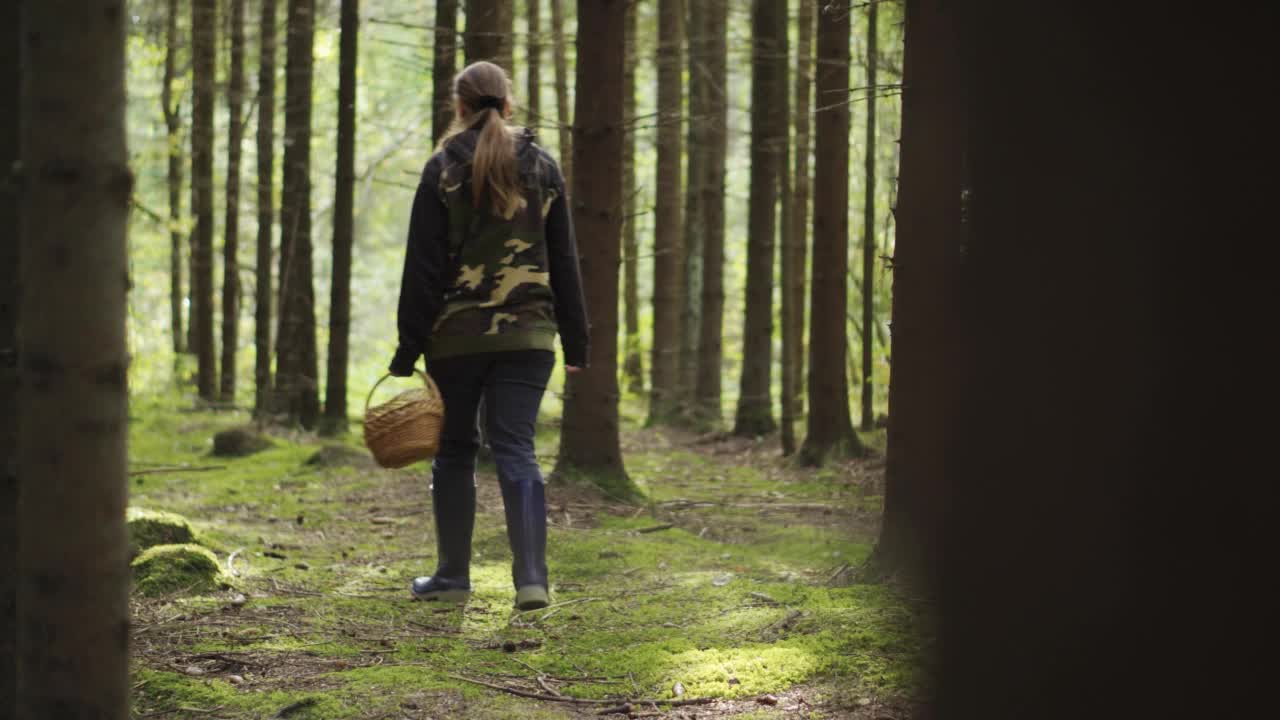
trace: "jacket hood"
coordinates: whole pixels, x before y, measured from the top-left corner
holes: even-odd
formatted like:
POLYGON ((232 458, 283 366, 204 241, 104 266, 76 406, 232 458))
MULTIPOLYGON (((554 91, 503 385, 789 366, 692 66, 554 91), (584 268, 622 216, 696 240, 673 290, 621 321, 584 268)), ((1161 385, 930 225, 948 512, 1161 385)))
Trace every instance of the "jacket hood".
MULTIPOLYGON (((451 138, 443 151, 455 162, 466 164, 471 162, 474 156, 480 133, 480 129, 468 129, 451 138)), ((516 131, 515 137, 517 161, 522 167, 534 154, 533 149, 535 145, 535 134, 530 128, 521 128, 516 131)))

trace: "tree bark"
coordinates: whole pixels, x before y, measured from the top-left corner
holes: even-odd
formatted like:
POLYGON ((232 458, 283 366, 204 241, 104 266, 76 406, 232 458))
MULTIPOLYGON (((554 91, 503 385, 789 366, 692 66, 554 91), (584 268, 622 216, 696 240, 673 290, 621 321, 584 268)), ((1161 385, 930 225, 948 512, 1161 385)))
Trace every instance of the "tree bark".
POLYGON ((458 0, 437 0, 433 50, 433 105, 435 109, 432 132, 433 144, 437 144, 449 127, 455 114, 452 99, 452 81, 457 72, 457 20, 458 0))
POLYGON ((181 199, 183 180, 181 136, 181 122, 179 108, 173 97, 173 85, 177 78, 176 59, 179 40, 178 28, 179 0, 168 0, 166 20, 166 50, 161 91, 162 108, 167 132, 167 180, 170 244, 170 321, 174 353, 179 354, 186 351, 186 334, 184 328, 183 240, 181 199))
POLYGON ((18 456, 23 482, 18 509, 20 558, 17 579, 17 719, 96 718, 113 720, 129 718, 128 687, 129 576, 125 525, 128 349, 125 328, 128 269, 126 233, 133 179, 127 164, 125 62, 127 14, 118 0, 79 2, 47 0, 22 4, 23 76, 21 160, 24 176, 20 320, 21 376, 18 411, 22 420, 18 456))
POLYGON ((528 126, 532 128, 541 125, 541 107, 540 103, 542 46, 541 37, 541 0, 526 0, 527 10, 527 28, 526 91, 525 106, 527 110, 528 126))
POLYGON ((680 0, 658 0, 657 87, 658 118, 657 161, 655 184, 655 228, 653 300, 653 338, 651 347, 649 423, 667 423, 677 418, 681 403, 679 364, 682 333, 684 244, 681 235, 682 96, 682 21, 680 0))
POLYGON ((213 249, 214 228, 213 209, 213 167, 215 90, 216 86, 217 0, 192 0, 192 56, 193 76, 192 153, 192 189, 195 226, 193 237, 193 349, 197 356, 197 380, 199 397, 207 401, 214 401, 216 397, 217 368, 215 351, 213 249))
POLYGON ((727 20, 728 6, 726 0, 707 0, 705 34, 707 38, 705 65, 711 91, 705 119, 705 141, 707 146, 706 175, 702 190, 704 194, 701 204, 705 228, 701 285, 702 311, 699 326, 698 367, 695 390, 696 415, 703 424, 714 425, 720 421, 722 414, 722 377, 724 288, 723 283, 725 220, 724 197, 726 182, 728 89, 727 58, 727 20))
POLYGON ((850 83, 850 21, 848 9, 825 5, 818 19, 816 92, 814 205, 808 393, 809 401, 807 434, 799 454, 803 463, 818 466, 830 458, 860 456, 866 451, 851 425, 846 367, 847 349, 847 318, 848 212, 850 107, 848 103, 850 83))
MULTIPOLYGON (((19 160, 20 118, 22 113, 21 16, 19 3, 7 3, 0 11, 0 25, 6 34, 0 44, 0 97, 10 110, 0 115, 0 408, 17 408, 19 390, 17 334, 20 292, 19 280, 20 210, 18 186, 11 172, 19 160)), ((15 412, 2 412, 0 416, 0 716, 11 717, 15 712, 16 671, 15 650, 16 619, 17 507, 18 473, 17 456, 20 416, 15 412)))
POLYGON ((229 135, 225 199, 226 205, 224 227, 224 267, 222 293, 222 327, 220 400, 224 403, 233 403, 235 398, 240 298, 241 290, 238 259, 240 196, 240 169, 244 129, 243 98, 245 82, 244 58, 245 46, 244 28, 245 20, 245 0, 230 0, 230 74, 227 87, 229 135))
POLYGON ((564 0, 550 0, 552 16, 552 29, 557 107, 557 115, 562 173, 569 188, 575 187, 573 183, 572 119, 569 100, 567 50, 565 36, 565 25, 564 0))
POLYGON ((687 391, 696 387, 698 344, 700 338, 702 265, 705 242, 705 219, 701 204, 704 197, 703 189, 707 181, 707 147, 705 142, 706 126, 703 120, 710 107, 710 79, 706 71, 706 3, 690 2, 686 14, 687 69, 689 81, 687 105, 687 160, 683 223, 684 260, 683 265, 681 335, 678 361, 679 387, 684 389, 680 402, 682 415, 695 427, 702 424, 695 413, 695 406, 687 391))
POLYGON ((789 455, 796 451, 795 423, 803 413, 804 357, 805 297, 810 189, 810 171, 813 53, 813 41, 815 14, 815 0, 799 0, 798 35, 794 115, 795 135, 795 150, 791 205, 791 222, 781 255, 782 295, 782 429, 781 436, 784 454, 789 455))
POLYGON ((578 236, 591 239, 580 247, 585 296, 591 312, 592 334, 589 369, 568 376, 556 476, 587 478, 613 497, 628 500, 639 498, 639 491, 626 474, 620 445, 617 372, 618 272, 621 256, 621 202, 622 198, 624 21, 626 0, 578 0, 578 55, 593 61, 577 64, 577 85, 595 90, 577 95, 575 142, 573 146, 582 170, 575 180, 573 216, 578 236))
POLYGON ((772 360, 774 257, 777 228, 778 178, 782 171, 783 149, 787 142, 787 61, 786 44, 787 17, 785 0, 754 0, 752 16, 753 49, 752 56, 752 78, 751 182, 749 196, 747 278, 743 341, 743 363, 734 433, 743 436, 758 436, 772 432, 776 427, 773 417, 771 388, 772 360))
POLYGON ((624 216, 623 221, 624 286, 625 324, 625 358, 623 371, 629 393, 643 393, 643 365, 639 321, 638 266, 639 255, 637 225, 639 203, 636 164, 636 131, 634 126, 636 113, 636 66, 640 57, 637 16, 638 0, 631 0, 627 5, 625 22, 624 119, 627 127, 624 140, 623 183, 624 216))
POLYGON ((862 334, 861 351, 862 358, 861 425, 862 431, 870 431, 873 427, 873 401, 872 358, 875 336, 873 329, 875 322, 874 272, 876 248, 875 238, 876 144, 877 61, 878 3, 869 3, 868 8, 867 56, 867 109, 865 159, 865 184, 862 275, 862 334))
POLYGON ((347 410, 347 384, 351 306, 351 269, 354 234, 354 202, 359 0, 342 0, 340 14, 341 33, 339 55, 338 125, 334 210, 329 342, 328 346, 325 401, 326 433, 339 434, 348 431, 347 410))
POLYGON ((275 219, 274 198, 275 80, 277 46, 276 33, 277 0, 262 0, 261 8, 258 95, 257 160, 257 202, 258 218, 255 279, 255 391, 254 416, 260 418, 271 410, 272 309, 272 288, 273 240, 275 219))
POLYGON ((466 9, 466 27, 464 35, 466 60, 468 64, 483 60, 493 62, 502 67, 509 75, 512 71, 514 13, 513 0, 467 0, 466 9))
POLYGON ((285 142, 281 212, 282 237, 280 259, 280 321, 277 346, 276 394, 279 412, 285 415, 289 423, 296 423, 307 429, 315 428, 319 413, 317 358, 312 257, 310 156, 313 72, 314 0, 288 0, 285 108, 285 142))

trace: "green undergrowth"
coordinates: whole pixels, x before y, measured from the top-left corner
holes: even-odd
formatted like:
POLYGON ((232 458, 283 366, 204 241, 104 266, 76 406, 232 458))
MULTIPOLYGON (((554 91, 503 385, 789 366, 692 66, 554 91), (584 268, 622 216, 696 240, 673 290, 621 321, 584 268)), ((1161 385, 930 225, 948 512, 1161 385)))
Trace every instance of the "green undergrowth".
MULTIPOLYGON (((472 576, 474 595, 465 608, 414 602, 407 595, 410 580, 434 569, 435 545, 426 467, 389 471, 359 467, 318 467, 304 463, 322 443, 312 436, 270 429, 273 447, 247 458, 211 458, 212 434, 248 421, 241 413, 179 410, 184 401, 165 396, 133 400, 130 447, 134 468, 167 468, 134 478, 131 504, 185 515, 224 571, 235 573, 234 588, 139 599, 135 606, 134 704, 139 713, 195 707, 228 718, 270 717, 288 707, 291 719, 417 715, 417 707, 436 717, 592 717, 596 709, 525 699, 469 682, 463 677, 544 694, 537 677, 560 693, 581 698, 670 698, 678 682, 685 697, 750 698, 797 688, 851 687, 858 696, 910 698, 928 682, 921 669, 930 645, 927 614, 890 587, 878 585, 829 586, 832 577, 867 558, 873 539, 868 522, 882 502, 867 465, 850 464, 805 472, 763 444, 705 443, 659 429, 644 429, 631 412, 623 412, 627 472, 646 498, 635 505, 601 501, 563 484, 548 487, 552 608, 515 613, 502 508, 492 468, 482 465, 472 576)), ((557 425, 552 418, 539 426, 539 452, 546 472, 553 466, 557 425)), ((358 430, 336 441, 361 450, 358 430)))

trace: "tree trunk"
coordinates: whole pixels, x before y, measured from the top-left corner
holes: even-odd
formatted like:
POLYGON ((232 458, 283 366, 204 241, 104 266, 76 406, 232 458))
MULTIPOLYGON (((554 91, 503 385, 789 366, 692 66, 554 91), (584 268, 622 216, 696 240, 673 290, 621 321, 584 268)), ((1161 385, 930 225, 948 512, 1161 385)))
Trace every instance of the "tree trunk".
POLYGON ((254 411, 255 417, 261 417, 271 409, 272 301, 272 281, 274 213, 274 168, 275 80, 277 45, 276 36, 276 0, 262 0, 261 9, 258 97, 257 160, 258 165, 257 190, 258 221, 255 277, 255 393, 254 411))
POLYGON ((624 142, 623 198, 624 202, 623 232, 625 325, 624 366, 623 371, 629 393, 643 393, 643 365, 639 321, 638 268, 639 249, 637 225, 639 203, 636 167, 636 66, 640 56, 638 50, 637 1, 633 0, 627 4, 625 23, 624 118, 627 127, 624 142))
POLYGON ((801 460, 808 465, 820 465, 829 458, 860 456, 866 452, 851 423, 846 366, 847 351, 847 300, 849 159, 850 107, 848 103, 850 83, 850 21, 848 9, 824 6, 819 18, 817 36, 815 151, 813 246, 808 392, 809 405, 807 434, 800 451, 801 460))
MULTIPOLYGON (((17 184, 11 173, 19 159, 21 100, 21 13, 19 3, 7 3, 0 11, 0 24, 6 34, 0 45, 0 97, 9 111, 0 115, 0 408, 17 408, 19 389, 17 336, 20 289, 19 285, 20 205, 17 184)), ((15 711, 16 667, 15 663, 17 530, 17 453, 20 416, 15 412, 2 412, 0 416, 0 716, 12 717, 15 711)))
POLYGON ((798 35, 794 116, 795 134, 795 155, 791 203, 791 221, 781 254, 782 296, 782 429, 781 436, 784 454, 789 455, 796 451, 795 424, 803 412, 801 397, 803 393, 804 365, 805 287, 810 190, 811 110, 815 0, 799 0, 798 35))
POLYGON ((526 0, 527 8, 527 79, 525 105, 527 109, 528 126, 532 128, 541 125, 541 107, 540 103, 542 46, 541 39, 541 7, 540 0, 526 0))
POLYGON ((868 10, 867 52, 867 111, 865 155, 865 183, 862 281, 862 358, 861 425, 862 431, 870 431, 873 427, 872 353, 875 341, 874 276, 876 245, 875 241, 876 141, 877 63, 878 3, 869 3, 868 10))
POLYGON ((591 239, 580 247, 585 297, 591 311, 592 337, 589 369, 568 376, 556 476, 586 478, 613 497, 629 500, 639 498, 639 491, 626 475, 620 446, 617 366, 618 272, 621 256, 621 187, 624 130, 623 105, 624 21, 626 0, 578 0, 578 55, 593 61, 577 64, 577 87, 594 88, 592 93, 578 93, 575 116, 578 120, 574 147, 581 171, 575 180, 573 218, 578 236, 591 239))
POLYGON ((314 0, 289 0, 288 7, 286 63, 285 124, 281 218, 282 237, 280 259, 280 321, 277 346, 276 394, 279 412, 287 416, 287 420, 308 429, 315 428, 319 413, 316 332, 312 260, 310 155, 313 70, 314 0))
POLYGON ((466 0, 466 27, 464 35, 466 60, 468 64, 483 60, 495 63, 502 67, 509 75, 512 71, 514 13, 513 0, 466 0))
POLYGON ((435 109, 432 132, 433 145, 438 143, 452 122, 455 113, 452 100, 452 81, 457 72, 457 20, 458 0, 437 0, 433 52, 433 105, 435 109))
POLYGON ((657 166, 655 182, 655 227, 653 301, 653 338, 651 347, 649 423, 665 423, 676 419, 681 403, 679 363, 682 334, 684 244, 681 237, 682 89, 682 5, 680 0, 658 0, 657 87, 658 118, 657 147, 657 166))
POLYGON ((183 246, 181 196, 183 182, 182 155, 179 108, 173 97, 173 84, 177 78, 176 59, 179 40, 178 29, 178 0, 168 0, 166 20, 166 50, 161 91, 162 108, 167 132, 167 181, 170 241, 170 289, 171 329, 174 353, 179 354, 186 351, 186 335, 184 329, 183 246))
POLYGON ((340 15, 341 33, 339 55, 337 163, 335 173, 335 186, 329 340, 328 346, 325 403, 326 433, 339 434, 348 431, 347 410, 347 384, 351 306, 351 269, 354 234, 354 200, 359 0, 342 0, 340 15))
POLYGON ((695 390, 696 415, 702 423, 712 425, 720 421, 722 413, 722 341, 724 294, 723 280, 725 221, 724 196, 726 184, 728 87, 727 60, 727 0, 707 0, 704 34, 707 39, 705 64, 711 92, 704 124, 707 149, 705 178, 701 205, 705 227, 701 286, 702 297, 698 347, 699 359, 695 390))
POLYGON ((125 329, 128 270, 126 231, 133 179, 127 164, 125 64, 127 14, 118 0, 74 1, 23 2, 23 76, 21 160, 24 176, 20 320, 21 374, 18 414, 22 422, 18 455, 23 481, 18 510, 20 552, 17 601, 18 719, 92 718, 123 720, 129 716, 129 575, 125 524, 128 348, 125 329))
POLYGON ((787 136, 787 26, 786 0, 754 0, 752 16, 753 50, 752 54, 751 157, 751 182, 749 196, 747 278, 743 342, 743 363, 734 433, 743 436, 759 436, 774 431, 771 388, 772 361, 774 258, 777 228, 778 178, 782 171, 783 149, 789 140, 787 136))
POLYGON ((573 186, 572 118, 569 103, 567 50, 565 38, 565 27, 564 0, 550 0, 552 16, 552 29, 557 107, 557 119, 559 130, 559 148, 562 172, 571 194, 573 186))
POLYGON ((245 0, 230 0, 230 75, 227 88, 229 133, 226 189, 225 196, 226 206, 224 226, 224 266, 222 296, 222 327, 220 400, 224 403, 234 403, 236 384, 236 360, 238 348, 239 313, 241 289, 238 260, 240 184, 240 168, 244 130, 243 99, 245 80, 244 60, 245 42, 244 32, 245 0))
POLYGON ((706 72, 706 3, 691 2, 687 8, 687 68, 689 83, 687 106, 687 161, 683 223, 684 260, 683 264, 681 335, 678 359, 679 387, 683 389, 680 403, 682 412, 694 426, 702 425, 687 391, 696 386, 698 347, 701 319, 701 289, 705 226, 701 203, 704 197, 703 189, 707 181, 707 147, 705 141, 706 128, 703 119, 709 109, 710 79, 706 72))
POLYGON ((213 402, 216 398, 217 372, 214 329, 213 222, 213 165, 217 30, 217 0, 192 0, 192 62, 193 70, 192 165, 193 211, 195 218, 193 241, 193 342, 198 364, 198 392, 201 399, 213 402))

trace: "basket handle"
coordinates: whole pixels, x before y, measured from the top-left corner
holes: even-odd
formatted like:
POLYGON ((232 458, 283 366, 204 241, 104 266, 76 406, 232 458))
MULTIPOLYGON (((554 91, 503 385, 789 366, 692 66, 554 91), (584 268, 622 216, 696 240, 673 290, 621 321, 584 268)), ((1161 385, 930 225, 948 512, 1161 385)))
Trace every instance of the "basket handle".
MULTIPOLYGON (((434 381, 428 374, 421 370, 415 368, 414 373, 419 376, 430 391, 439 398, 440 392, 434 381)), ((372 397, 377 388, 388 378, 393 377, 392 373, 388 372, 376 382, 369 392, 365 404, 365 413, 367 414, 372 397)))

